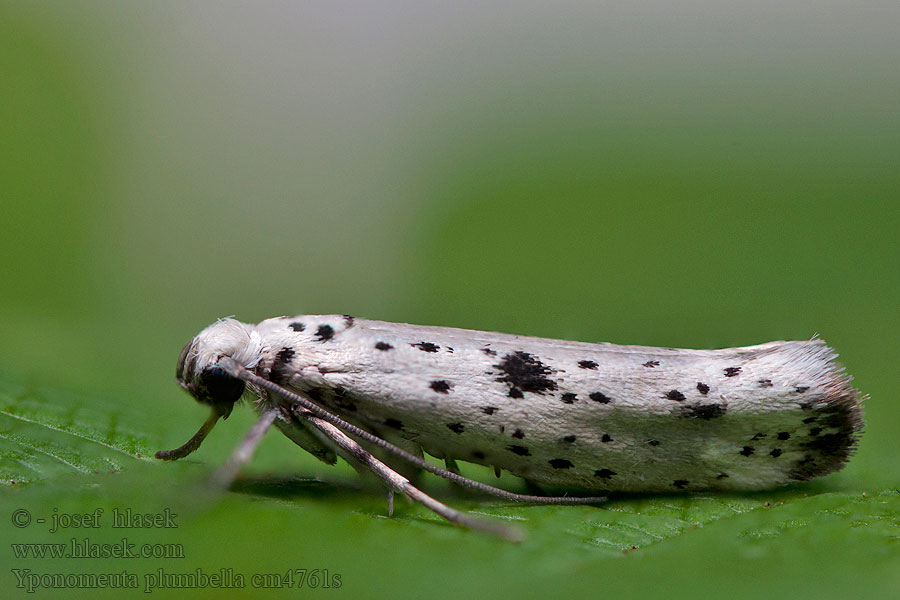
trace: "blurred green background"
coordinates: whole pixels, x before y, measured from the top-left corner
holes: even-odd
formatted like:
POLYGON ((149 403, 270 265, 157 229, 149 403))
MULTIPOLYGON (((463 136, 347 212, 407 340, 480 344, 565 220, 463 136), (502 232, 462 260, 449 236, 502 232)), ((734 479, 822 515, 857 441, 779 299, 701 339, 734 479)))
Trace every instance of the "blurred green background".
MULTIPOLYGON (((685 347, 722 347, 822 335, 836 350, 868 400, 866 434, 847 469, 810 486, 760 496, 623 499, 614 510, 641 520, 664 508, 680 535, 666 536, 670 522, 650 526, 645 543, 594 542, 598 507, 509 507, 462 497, 450 504, 523 521, 530 540, 516 547, 438 524, 425 511, 398 505, 399 518, 385 521, 382 498, 338 484, 267 484, 294 473, 353 484, 349 467, 327 468, 273 434, 248 472, 247 487, 184 519, 177 532, 148 532, 167 542, 184 542, 190 556, 166 569, 328 568, 343 575, 343 588, 316 593, 446 598, 469 594, 517 597, 550 593, 695 598, 701 593, 742 597, 889 597, 900 589, 900 473, 896 392, 900 242, 900 7, 894 2, 729 4, 699 3, 383 3, 355 6, 326 3, 0 2, 0 375, 7 400, 84 421, 87 432, 128 431, 117 468, 59 469, 22 459, 22 419, 0 420, 2 470, 21 481, 1 487, 4 537, 32 543, 62 538, 10 527, 7 514, 16 507, 75 512, 115 506, 162 510, 225 457, 253 420, 246 410, 219 427, 195 459, 182 465, 158 464, 145 455, 184 442, 206 414, 171 382, 179 350, 197 331, 222 315, 252 321, 283 314, 326 313, 591 341, 685 347), (698 528, 706 501, 735 508, 735 516, 698 528), (869 505, 831 506, 831 494, 860 497, 867 491, 869 505), (788 497, 781 513, 743 509, 788 497), (843 516, 827 523, 810 515, 843 516)), ((21 592, 11 571, 122 570, 121 562, 25 561, 0 546, 3 591, 21 592)), ((127 564, 135 573, 155 572, 157 563, 127 564)))

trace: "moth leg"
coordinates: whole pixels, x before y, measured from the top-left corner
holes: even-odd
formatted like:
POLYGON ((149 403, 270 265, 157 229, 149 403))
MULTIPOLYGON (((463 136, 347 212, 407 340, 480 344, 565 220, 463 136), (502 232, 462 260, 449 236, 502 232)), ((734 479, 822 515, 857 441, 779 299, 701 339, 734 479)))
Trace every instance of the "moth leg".
POLYGON ((247 434, 244 439, 234 451, 226 463, 220 467, 211 480, 212 485, 226 489, 236 478, 241 467, 249 461, 258 446, 278 415, 277 409, 268 409, 261 414, 260 418, 247 434))
MULTIPOLYGON (((444 457, 444 461, 445 465, 447 471, 459 476, 460 472, 459 467, 455 459, 451 457, 444 457)), ((465 489, 465 486, 454 480, 450 480, 450 485, 457 489, 465 489)))
MULTIPOLYGON (((302 408, 293 406, 290 410, 281 410, 282 414, 276 424, 283 433, 300 446, 318 458, 332 465, 336 463, 337 456, 336 450, 357 473, 362 481, 373 481, 378 486, 384 486, 383 482, 366 466, 347 453, 322 431, 309 422, 305 415, 312 414, 302 408), (312 447, 326 447, 333 460, 326 461, 307 446, 311 439, 313 443, 312 447)), ((393 490, 388 487, 388 508, 389 516, 393 515, 393 490)), ((373 447, 364 442, 368 450, 373 453, 373 447)), ((377 451, 383 449, 374 447, 377 451)))
MULTIPOLYGON (((362 441, 361 444, 381 461, 406 478, 415 485, 419 485, 422 477, 422 469, 419 465, 410 462, 383 448, 362 441)), ((421 445, 411 440, 396 435, 380 434, 375 434, 410 454, 424 460, 424 454, 421 445)))
POLYGON ((455 524, 495 535, 507 540, 517 542, 522 540, 522 532, 517 529, 471 517, 444 504, 426 494, 411 484, 407 479, 384 464, 359 444, 336 427, 325 421, 308 413, 303 417, 330 438, 342 449, 356 461, 367 467, 393 491, 398 491, 455 524))

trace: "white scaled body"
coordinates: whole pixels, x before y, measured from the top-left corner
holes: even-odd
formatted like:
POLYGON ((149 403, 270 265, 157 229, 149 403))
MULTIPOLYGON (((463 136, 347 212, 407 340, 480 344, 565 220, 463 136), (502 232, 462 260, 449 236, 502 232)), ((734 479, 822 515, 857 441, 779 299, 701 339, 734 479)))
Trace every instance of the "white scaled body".
MULTIPOLYGON (((264 379, 305 396, 331 413, 411 452, 493 466, 547 487, 574 490, 670 491, 702 489, 747 490, 769 488, 830 473, 842 467, 852 453, 862 426, 860 396, 835 360, 835 354, 822 340, 775 342, 742 348, 691 350, 574 342, 468 330, 381 322, 336 315, 270 318, 254 326, 226 318, 205 329, 186 347, 179 365, 179 379, 203 401, 190 385, 199 385, 201 375, 227 356, 264 379)), ((296 442, 326 460, 333 459, 328 442, 299 420, 280 427, 296 442)), ((251 386, 261 398, 259 409, 290 404, 290 399, 251 386)))

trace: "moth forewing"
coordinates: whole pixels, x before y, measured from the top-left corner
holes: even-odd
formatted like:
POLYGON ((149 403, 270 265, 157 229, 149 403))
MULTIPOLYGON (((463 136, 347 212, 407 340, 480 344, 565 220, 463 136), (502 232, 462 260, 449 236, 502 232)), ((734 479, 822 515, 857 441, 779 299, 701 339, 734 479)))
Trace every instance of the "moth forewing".
POLYGON ((574 497, 554 498, 513 494, 460 476, 421 459, 422 450, 453 465, 458 460, 492 466, 545 486, 574 491, 672 491, 698 489, 759 490, 813 478, 840 469, 852 453, 862 426, 861 398, 823 340, 780 342, 718 350, 692 350, 583 343, 450 328, 417 326, 356 319, 342 314, 271 318, 254 326, 226 318, 205 329, 188 346, 179 361, 178 382, 217 414, 226 414, 246 383, 260 395, 259 409, 278 408, 293 416, 274 423, 294 441, 328 463, 341 444, 310 419, 319 419, 373 448, 382 448, 412 464, 487 492, 527 501, 580 501, 574 497))

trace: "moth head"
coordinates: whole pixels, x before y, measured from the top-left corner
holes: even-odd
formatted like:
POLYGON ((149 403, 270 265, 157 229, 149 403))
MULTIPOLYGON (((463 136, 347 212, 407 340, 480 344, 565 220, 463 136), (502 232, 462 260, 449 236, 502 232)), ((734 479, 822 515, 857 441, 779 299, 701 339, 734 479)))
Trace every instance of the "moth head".
POLYGON ((245 390, 245 383, 228 372, 220 363, 224 357, 232 358, 248 369, 254 369, 258 363, 262 354, 261 338, 254 325, 249 325, 227 317, 218 321, 202 331, 183 348, 176 367, 176 382, 200 402, 212 407, 218 414, 225 418, 229 415, 236 401, 240 399, 245 390))
POLYGON ((244 381, 234 376, 221 362, 227 357, 238 363, 248 369, 254 368, 262 354, 261 338, 255 327, 230 319, 223 319, 205 329, 183 348, 176 366, 176 382, 199 402, 211 407, 211 413, 199 431, 185 444, 177 449, 157 452, 155 457, 167 460, 178 460, 197 449, 219 418, 228 418, 235 404, 245 392, 246 386, 244 381))
POLYGON ((200 355, 195 348, 198 340, 196 338, 185 346, 178 360, 176 368, 176 382, 199 402, 209 406, 220 416, 227 419, 231 413, 234 405, 242 396, 246 386, 245 382, 229 375, 224 368, 216 364, 200 361, 200 355))

